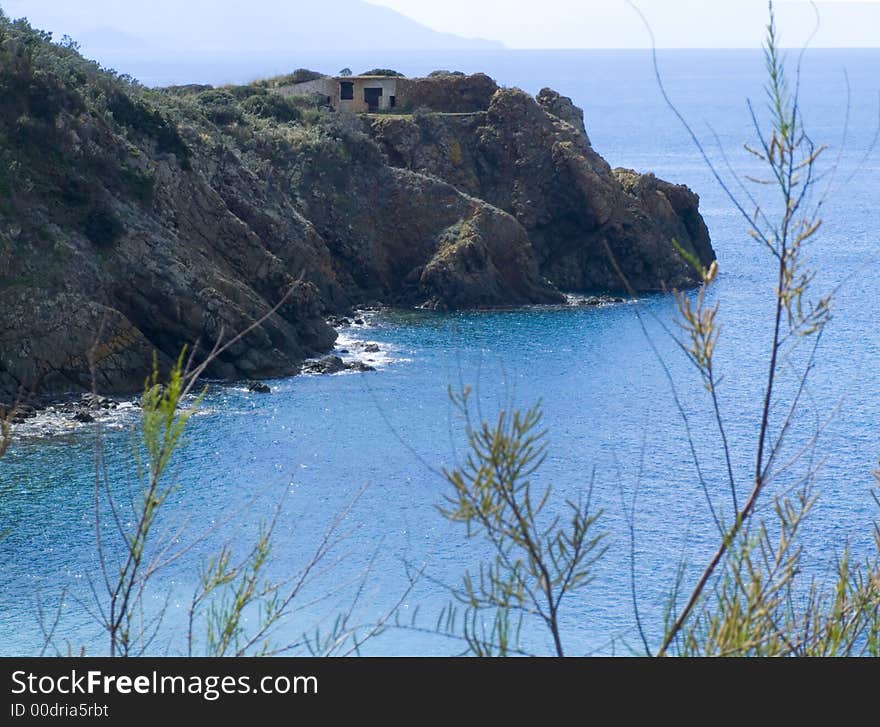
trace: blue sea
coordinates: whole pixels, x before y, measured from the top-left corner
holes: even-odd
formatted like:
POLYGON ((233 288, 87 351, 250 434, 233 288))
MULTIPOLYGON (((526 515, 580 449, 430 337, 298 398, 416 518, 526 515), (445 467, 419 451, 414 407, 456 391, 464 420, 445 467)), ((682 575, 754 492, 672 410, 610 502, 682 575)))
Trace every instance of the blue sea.
MULTIPOLYGON (((443 519, 436 509, 450 489, 440 473, 464 454, 464 429, 447 391, 470 384, 481 415, 492 420, 500 409, 542 402, 550 453, 536 480, 554 484, 553 508, 591 493, 608 550, 594 570, 594 581, 563 604, 564 637, 569 654, 627 654, 639 644, 634 627, 632 579, 647 632, 656 639, 678 565, 685 561, 689 579, 714 545, 712 525, 674 395, 688 415, 696 452, 715 504, 730 515, 724 465, 706 391, 671 336, 677 312, 671 296, 657 295, 589 308, 551 308, 445 314, 401 311, 370 314, 366 325, 343 331, 344 339, 379 343, 377 372, 271 381, 271 395, 250 394, 243 385, 212 385, 170 470, 178 486, 159 523, 178 556, 157 573, 146 596, 146 615, 166 609, 164 627, 149 652, 181 654, 186 613, 202 564, 226 542, 243 556, 259 527, 282 501, 269 574, 278 581, 296 576, 340 512, 339 540, 315 570, 289 616, 272 634, 273 644, 307 652, 303 635, 328 632, 338 612, 352 611, 352 623, 373 624, 399 602, 399 621, 362 646, 367 654, 426 655, 458 653, 463 645, 433 633, 452 586, 491 556, 484 542, 443 519), (627 525, 627 508, 634 507, 634 544, 627 525), (422 573, 411 590, 407 573, 422 573)), ((810 138, 830 146, 823 158, 823 227, 810 250, 815 296, 834 291, 834 307, 785 457, 816 441, 773 486, 779 494, 815 465, 818 500, 804 535, 804 570, 821 580, 847 543, 858 556, 871 551, 871 523, 880 514, 870 497, 880 451, 880 311, 876 267, 880 237, 880 152, 869 153, 877 130, 880 50, 816 50, 803 58, 801 101, 810 138)), ((649 53, 640 51, 505 52, 460 55, 330 56, 238 59, 230 57, 160 64, 121 55, 108 61, 150 85, 186 82, 239 82, 305 65, 332 72, 344 67, 392 66, 411 76, 439 68, 481 71, 533 93, 550 85, 583 107, 592 144, 612 165, 648 171, 696 190, 719 260, 720 276, 707 295, 720 304, 719 393, 742 497, 749 486, 767 360, 774 280, 772 259, 752 239, 687 133, 660 96, 649 53)), ((107 641, 93 623, 91 584, 100 583, 94 532, 95 430, 87 425, 59 436, 19 439, 0 463, 0 654, 40 654, 44 627, 60 612, 54 643, 59 650, 104 654, 107 641)), ((762 58, 759 51, 662 51, 658 63, 668 91, 723 174, 753 172, 754 164, 742 145, 755 139, 746 103, 750 97, 763 117, 762 58)), ((110 487, 120 501, 137 482, 129 457, 135 415, 122 413, 102 431, 110 487)), ((542 628, 527 622, 521 636, 526 649, 546 654, 551 646, 542 628)), ((783 377, 782 393, 792 393, 795 369, 783 377)))

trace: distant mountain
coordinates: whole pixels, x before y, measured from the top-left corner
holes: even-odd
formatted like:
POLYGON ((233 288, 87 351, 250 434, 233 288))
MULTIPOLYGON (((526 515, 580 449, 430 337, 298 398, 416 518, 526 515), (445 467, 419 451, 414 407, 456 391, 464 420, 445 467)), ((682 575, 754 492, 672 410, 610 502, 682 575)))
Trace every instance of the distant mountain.
POLYGON ((111 0, 3 0, 0 5, 10 17, 28 17, 33 25, 53 31, 58 37, 66 33, 79 42, 87 53, 95 55, 106 49, 141 47, 173 50, 176 56, 182 53, 328 51, 468 50, 502 48, 500 43, 437 32, 390 9, 359 0, 199 0, 154 0, 142 4, 124 3, 111 0))

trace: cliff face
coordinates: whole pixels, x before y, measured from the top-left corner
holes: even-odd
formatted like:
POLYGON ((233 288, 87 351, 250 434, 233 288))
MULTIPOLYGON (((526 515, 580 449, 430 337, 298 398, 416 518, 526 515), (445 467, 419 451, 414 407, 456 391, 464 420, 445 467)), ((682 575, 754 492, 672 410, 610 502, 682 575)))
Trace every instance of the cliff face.
POLYGON ((698 211, 698 197, 685 187, 666 183, 650 175, 641 176, 629 170, 614 170, 593 150, 583 126, 583 112, 548 88, 535 99, 516 89, 499 89, 494 92, 486 111, 459 115, 423 114, 394 117, 375 117, 370 127, 392 164, 439 178, 512 214, 524 227, 532 243, 542 275, 564 290, 622 290, 629 286, 638 291, 660 290, 694 284, 693 272, 674 249, 673 238, 707 265, 714 257, 707 230, 698 211))
POLYGON ((636 289, 691 284, 689 269, 671 252, 672 237, 708 261, 712 254, 694 195, 686 189, 624 171, 613 172, 591 149, 574 106, 548 91, 540 103, 521 92, 487 88, 484 76, 475 85, 490 94, 486 110, 461 114, 427 113, 399 117, 347 118, 271 93, 264 85, 148 91, 105 72, 24 25, 0 19, 0 351, 0 402, 30 390, 51 396, 96 385, 103 394, 139 390, 156 352, 162 364, 196 341, 203 350, 243 330, 284 301, 274 313, 221 356, 208 374, 224 378, 259 378, 297 373, 304 358, 326 351, 336 338, 324 317, 367 301, 449 308, 562 302, 560 291, 621 287, 603 248, 607 243, 636 289))

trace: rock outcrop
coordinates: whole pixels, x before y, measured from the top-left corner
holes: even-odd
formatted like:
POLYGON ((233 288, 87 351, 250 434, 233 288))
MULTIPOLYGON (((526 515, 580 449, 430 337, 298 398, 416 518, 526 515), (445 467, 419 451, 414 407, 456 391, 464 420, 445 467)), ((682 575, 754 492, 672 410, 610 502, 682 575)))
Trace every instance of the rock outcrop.
POLYGON ((698 196, 685 187, 662 182, 650 174, 643 177, 626 170, 614 170, 594 151, 583 128, 583 114, 569 100, 545 88, 537 100, 517 89, 496 90, 486 111, 463 115, 428 114, 372 118, 370 129, 393 165, 437 177, 512 214, 525 230, 534 249, 541 273, 560 289, 576 291, 611 290, 655 291, 694 284, 694 272, 671 245, 673 239, 707 265, 715 258, 707 230, 698 211, 698 196))
POLYGON ((551 88, 543 88, 536 97, 538 104, 548 113, 569 124, 586 135, 586 130, 583 110, 575 106, 571 98, 563 96, 551 88))
POLYGON ((407 111, 416 111, 420 109, 440 111, 447 113, 465 113, 485 110, 492 96, 498 89, 496 82, 485 74, 478 73, 471 75, 444 74, 418 79, 401 79, 397 80, 398 98, 398 107, 407 111))
POLYGON ((488 77, 446 77, 427 87, 425 103, 461 111, 354 119, 307 107, 258 85, 220 89, 198 87, 151 92, 116 78, 26 27, 0 19, 0 276, 0 403, 34 390, 47 397, 96 388, 107 395, 139 390, 154 361, 165 367, 188 344, 204 350, 245 332, 217 358, 207 375, 250 381, 291 374, 331 348, 337 335, 326 319, 367 301, 445 309, 563 302, 561 291, 617 290, 623 286, 616 265, 637 291, 692 284, 695 276, 672 249, 672 238, 707 262, 713 255, 693 192, 625 169, 613 171, 590 146, 579 110, 567 99, 546 89, 535 99, 518 90, 499 89, 488 77))

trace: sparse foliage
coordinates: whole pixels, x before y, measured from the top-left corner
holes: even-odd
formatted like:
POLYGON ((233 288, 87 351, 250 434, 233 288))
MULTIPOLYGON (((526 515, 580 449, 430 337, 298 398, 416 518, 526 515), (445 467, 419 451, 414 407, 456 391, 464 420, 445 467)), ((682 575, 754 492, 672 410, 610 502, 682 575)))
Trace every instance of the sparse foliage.
MULTIPOLYGON (((821 227, 822 195, 817 193, 817 165, 826 147, 816 145, 805 130, 799 102, 799 83, 789 86, 771 3, 765 50, 770 131, 764 131, 755 108, 748 105, 759 143, 745 148, 766 170, 766 175, 735 179, 747 198, 738 199, 703 150, 694 132, 670 101, 657 74, 664 97, 687 128, 717 180, 749 226, 749 234, 774 261, 773 315, 753 467, 747 484, 733 466, 726 422, 718 392, 721 381, 715 354, 720 335, 720 301, 710 302, 709 289, 719 273, 716 262, 707 268, 672 241, 702 279, 696 294, 675 291, 679 317, 677 343, 700 375, 720 439, 723 464, 730 509, 718 507, 703 476, 702 457, 709 456, 691 443, 691 452, 719 539, 716 550, 680 602, 687 571, 683 564, 671 588, 662 641, 654 652, 642 628, 635 579, 632 586, 636 620, 646 652, 659 655, 766 656, 832 656, 877 655, 880 630, 880 526, 875 525, 876 553, 863 563, 855 563, 848 549, 840 553, 832 580, 807 579, 800 537, 818 496, 814 491, 816 468, 804 454, 813 450, 816 436, 797 444, 798 454, 782 462, 780 454, 802 412, 800 406, 823 330, 831 315, 831 296, 814 297, 811 287, 815 274, 807 262, 806 251, 821 227), (794 371, 797 384, 792 392, 779 385, 782 374, 794 371), (795 352, 810 338, 806 359, 795 352), (775 192, 775 198, 761 203, 763 189, 775 192), (805 458, 808 463, 798 472, 794 467, 805 458)), ((552 632, 557 655, 564 653, 555 605, 565 593, 553 594, 551 586, 569 583, 559 572, 577 572, 583 584, 589 580, 589 567, 601 553, 600 540, 587 535, 595 519, 574 503, 570 533, 562 537, 556 521, 543 531, 536 518, 553 498, 549 486, 533 497, 530 478, 535 475, 544 455, 543 433, 535 434, 541 410, 502 412, 496 423, 469 424, 468 392, 454 400, 466 415, 469 452, 465 465, 444 474, 455 490, 442 511, 447 518, 467 524, 468 535, 483 534, 492 545, 497 557, 475 575, 467 574, 456 594, 465 611, 459 625, 450 607, 444 631, 461 633, 472 653, 486 656, 516 653, 522 619, 537 615, 552 632), (554 557, 553 543, 566 542, 565 554, 580 559, 571 571, 572 559, 554 557)))
POLYGON ((147 381, 141 401, 141 436, 132 443, 132 460, 135 466, 135 482, 130 491, 132 495, 129 503, 122 503, 114 496, 102 462, 103 450, 98 442, 94 508, 97 547, 102 583, 94 588, 96 613, 108 639, 108 651, 111 656, 131 656, 143 653, 158 633, 163 613, 147 614, 144 607, 147 589, 155 574, 179 555, 171 550, 178 535, 157 541, 154 531, 159 512, 176 489, 176 482, 166 475, 173 454, 179 449, 184 429, 195 410, 198 398, 181 409, 195 382, 188 379, 182 353, 164 384, 160 384, 158 367, 147 381), (121 542, 121 549, 110 543, 102 524, 104 517, 112 519, 112 530, 121 542))
MULTIPOLYGON (((717 274, 716 266, 701 271, 703 286, 694 299, 684 293, 676 293, 682 334, 679 344, 700 375, 709 394, 725 460, 733 516, 726 520, 706 492, 708 505, 721 537, 717 548, 681 606, 673 593, 659 654, 756 655, 847 655, 874 650, 878 626, 877 561, 854 567, 848 552, 842 553, 832 594, 818 582, 803 584, 799 535, 817 496, 813 491, 816 469, 810 464, 801 472, 792 471, 800 456, 782 463, 779 456, 796 420, 822 332, 831 315, 831 296, 811 300, 814 272, 805 261, 805 250, 821 227, 819 212, 824 199, 816 193, 816 165, 826 147, 816 145, 806 131, 799 103, 799 77, 793 88, 788 81, 771 2, 765 46, 769 131, 764 131, 752 104, 749 109, 758 140, 757 148, 746 145, 746 149, 766 170, 766 175, 737 180, 747 199, 738 199, 722 181, 722 186, 749 225, 749 236, 758 242, 775 263, 776 280, 766 376, 751 480, 742 504, 718 396, 715 351, 719 336, 719 303, 708 305, 705 293, 717 274), (795 391, 779 393, 782 372, 797 367, 800 360, 795 391), (762 204, 760 191, 752 193, 746 183, 774 191, 777 199, 762 204), (794 352, 810 336, 814 342, 804 364, 794 352), (789 481, 786 493, 767 492, 785 476, 789 481), (768 497, 773 506, 769 524, 760 506, 768 497), (773 419, 777 411, 783 411, 781 422, 773 419)), ((801 447, 812 448, 815 437, 801 447)))
POLYGON ((604 552, 603 534, 596 534, 595 524, 600 513, 591 513, 589 491, 585 501, 556 502, 550 485, 538 486, 534 480, 546 455, 545 433, 539 429, 541 420, 540 405, 525 411, 500 411, 494 424, 472 422, 469 405, 470 390, 457 394, 450 393, 465 422, 469 450, 463 464, 443 473, 453 490, 440 510, 448 520, 465 524, 468 538, 478 537, 490 543, 495 558, 474 574, 466 572, 461 587, 453 590, 463 614, 452 605, 441 618, 447 631, 455 631, 457 623, 470 652, 478 656, 503 655, 519 650, 519 632, 524 620, 535 618, 544 625, 552 638, 554 654, 565 655, 559 615, 565 598, 587 585, 592 580, 591 568, 604 552))
MULTIPOLYGON (((206 540, 211 531, 190 535, 187 523, 169 524, 169 500, 178 488, 169 467, 182 445, 184 432, 204 393, 195 391, 208 365, 286 303, 293 288, 265 316, 224 343, 222 334, 200 363, 185 349, 164 378, 155 363, 141 398, 140 428, 133 431, 131 463, 135 477, 123 497, 109 475, 100 428, 96 429, 94 512, 98 580, 88 577, 93 601, 79 603, 105 634, 110 656, 137 656, 147 654, 157 639, 162 640, 167 604, 156 606, 155 576, 206 540)), ((359 587, 353 600, 338 616, 330 635, 303 636, 301 642, 279 646, 272 641, 274 630, 290 612, 293 601, 303 593, 318 565, 342 542, 341 525, 357 501, 357 496, 331 523, 315 549, 296 573, 277 580, 267 575, 274 531, 281 511, 280 502, 270 523, 261 527, 252 546, 239 562, 228 543, 204 562, 188 612, 188 627, 185 644, 165 643, 166 649, 216 656, 270 655, 298 650, 318 651, 327 654, 356 652, 364 642, 380 634, 400 603, 374 621, 362 624, 353 618, 363 587, 359 587)), ((44 651, 54 648, 62 606, 50 618, 40 609, 40 623, 45 638, 44 651)))

